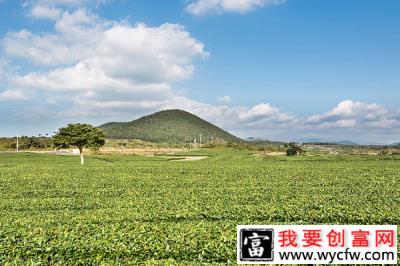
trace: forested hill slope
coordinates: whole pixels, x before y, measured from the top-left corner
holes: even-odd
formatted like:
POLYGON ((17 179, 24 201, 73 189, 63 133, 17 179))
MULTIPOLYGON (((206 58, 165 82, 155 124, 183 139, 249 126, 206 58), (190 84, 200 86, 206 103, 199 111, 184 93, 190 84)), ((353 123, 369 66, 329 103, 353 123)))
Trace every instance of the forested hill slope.
POLYGON ((130 122, 114 122, 105 124, 98 127, 105 131, 107 137, 113 139, 138 139, 151 142, 160 143, 184 143, 196 139, 199 143, 201 134, 202 143, 205 143, 211 140, 218 140, 238 142, 242 140, 214 125, 188 112, 181 110, 165 110, 141 118, 130 122))

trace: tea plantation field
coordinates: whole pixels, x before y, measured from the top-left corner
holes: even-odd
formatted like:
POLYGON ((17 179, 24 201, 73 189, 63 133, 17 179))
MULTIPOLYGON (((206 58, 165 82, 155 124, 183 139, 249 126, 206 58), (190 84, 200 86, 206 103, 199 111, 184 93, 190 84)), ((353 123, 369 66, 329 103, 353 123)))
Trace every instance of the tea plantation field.
POLYGON ((233 150, 215 151, 203 150, 195 153, 211 156, 206 160, 181 162, 162 157, 118 156, 89 156, 84 167, 80 166, 78 157, 49 155, 0 153, 0 264, 94 264, 140 264, 151 265, 208 263, 215 264, 236 263, 236 224, 400 224, 400 157, 303 156, 295 158, 250 156, 250 152, 233 150))

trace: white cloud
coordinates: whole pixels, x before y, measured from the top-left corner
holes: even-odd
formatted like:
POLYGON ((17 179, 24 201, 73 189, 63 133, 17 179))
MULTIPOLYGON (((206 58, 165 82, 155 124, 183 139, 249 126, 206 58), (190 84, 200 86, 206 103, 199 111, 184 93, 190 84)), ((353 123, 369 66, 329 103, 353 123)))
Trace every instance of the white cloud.
POLYGON ((110 2, 112 2, 112 0, 31 0, 26 2, 29 4, 34 5, 53 6, 73 7, 81 7, 90 4, 94 4, 98 5, 103 4, 110 2))
POLYGON ((93 52, 102 33, 103 22, 96 17, 85 10, 81 9, 72 12, 66 11, 62 13, 56 22, 54 34, 45 33, 39 34, 34 34, 25 29, 18 32, 9 32, 2 41, 3 46, 7 55, 14 57, 23 58, 36 65, 43 66, 47 66, 70 65, 78 62, 83 58, 89 57, 93 52))
MULTIPOLYGON (((348 100, 340 103, 328 112, 307 117, 301 117, 284 110, 265 101, 251 106, 236 106, 228 105, 231 100, 229 96, 219 97, 217 105, 196 101, 178 93, 174 89, 179 81, 188 79, 195 73, 195 60, 207 58, 208 54, 201 42, 193 37, 181 24, 166 24, 151 27, 144 24, 132 25, 126 22, 106 21, 84 9, 71 10, 52 16, 38 13, 36 17, 45 17, 54 19, 54 32, 34 34, 26 29, 16 32, 9 32, 1 41, 6 59, 20 58, 39 66, 40 71, 29 71, 28 67, 23 74, 19 74, 14 70, 6 70, 0 63, 0 83, 1 87, 0 99, 4 101, 15 101, 26 100, 40 93, 41 107, 49 117, 50 113, 45 105, 57 106, 54 116, 70 121, 85 121, 107 122, 113 120, 131 120, 136 117, 163 109, 178 108, 192 112, 222 127, 235 132, 256 132, 255 137, 278 131, 285 132, 327 132, 339 130, 350 131, 368 129, 385 132, 393 132, 400 129, 400 114, 375 103, 366 103, 348 100)), ((223 10, 239 10, 233 6, 229 7, 225 2, 223 10)), ((51 8, 58 8, 39 1, 41 5, 51 8)), ((249 5, 252 9, 258 5, 249 5)))
POLYGON ((2 82, 7 76, 5 68, 6 64, 3 60, 0 59, 0 82, 2 82))
POLYGON ((83 8, 95 5, 96 6, 112 2, 114 0, 26 0, 21 4, 24 8, 28 9, 28 14, 31 18, 38 19, 44 19, 55 20, 59 19, 61 15, 66 9, 73 10, 77 8, 83 8))
POLYGON ((400 131, 400 114, 399 110, 389 110, 382 106, 375 103, 366 103, 348 100, 340 103, 334 108, 326 113, 303 117, 294 115, 268 103, 262 103, 250 107, 240 106, 213 105, 199 102, 182 97, 174 97, 168 105, 161 106, 157 109, 179 108, 192 112, 226 129, 240 133, 244 136, 249 136, 250 132, 256 136, 260 137, 272 134, 274 132, 280 132, 278 137, 288 136, 299 139, 308 132, 312 131, 321 136, 330 136, 336 140, 338 134, 348 133, 348 137, 354 137, 355 132, 361 137, 360 132, 366 134, 389 135, 400 131))
POLYGON ((186 10, 190 13, 194 15, 200 15, 198 16, 205 15, 211 13, 219 13, 228 12, 243 13, 260 7, 278 5, 287 1, 285 0, 195 0, 186 6, 186 10))
POLYGON ((73 65, 66 67, 57 67, 50 70, 46 73, 31 73, 21 76, 15 77, 14 81, 17 86, 56 91, 79 91, 83 92, 109 90, 122 91, 153 90, 158 94, 161 87, 165 90, 169 90, 169 85, 174 82, 190 78, 194 70, 193 60, 197 58, 204 58, 208 55, 204 50, 203 44, 194 39, 180 24, 164 24, 158 27, 148 27, 142 23, 134 26, 123 23, 108 24, 94 23, 93 27, 87 27, 87 23, 92 23, 90 17, 85 15, 81 9, 72 14, 66 13, 55 25, 57 34, 50 36, 37 36, 31 33, 24 31, 8 34, 5 40, 5 47, 9 55, 18 55, 39 64, 52 65, 72 63, 77 62, 73 65), (91 42, 81 41, 85 36, 94 36, 91 42), (45 50, 50 51, 46 57, 45 50))
POLYGON ((304 123, 307 126, 317 128, 389 128, 400 127, 400 117, 398 111, 391 111, 384 107, 375 103, 365 103, 357 101, 346 100, 341 102, 333 109, 323 114, 314 115, 307 118, 304 123))
POLYGON ((30 2, 35 2, 39 4, 46 5, 79 5, 83 4, 87 2, 87 0, 33 0, 30 2))
POLYGON ((30 99, 29 98, 23 91, 19 90, 13 90, 9 89, 11 90, 7 90, 0 93, 0 101, 18 101, 30 99))
POLYGON ((168 103, 160 108, 158 109, 167 109, 176 108, 186 110, 195 114, 227 129, 234 130, 249 129, 256 128, 261 130, 274 127, 285 128, 292 124, 297 123, 297 118, 290 114, 280 110, 280 109, 267 103, 263 103, 253 106, 253 107, 239 106, 213 105, 192 100, 182 96, 176 96, 171 98, 168 103))
POLYGON ((146 110, 159 108, 166 105, 175 99, 176 95, 172 89, 172 84, 190 78, 195 71, 194 60, 208 57, 203 44, 194 38, 179 24, 164 24, 157 27, 150 27, 144 24, 131 25, 125 22, 112 22, 103 20, 83 9, 78 9, 73 12, 64 11, 54 23, 54 33, 48 34, 34 34, 24 29, 18 32, 11 32, 2 40, 7 56, 22 58, 31 63, 48 68, 39 72, 30 72, 20 75, 16 74, 9 77, 11 86, 16 89, 21 88, 33 91, 40 91, 50 97, 53 104, 55 99, 62 99, 69 102, 72 108, 63 112, 70 115, 74 114, 99 115, 99 108, 107 115, 141 109, 146 110))
POLYGON ((269 116, 279 113, 279 109, 267 103, 264 103, 256 105, 249 110, 245 112, 240 114, 239 119, 246 121, 256 120, 262 117, 269 116))
POLYGON ((222 96, 217 98, 217 101, 222 104, 229 104, 231 101, 231 97, 226 95, 227 96, 222 96))
POLYGON ((39 5, 37 5, 33 7, 30 12, 30 16, 37 19, 44 19, 57 20, 60 16, 62 11, 58 8, 45 6, 39 5))
MULTIPOLYGON (((234 106, 225 106, 231 101, 229 96, 220 97, 219 101, 223 105, 213 105, 192 100, 175 92, 172 88, 176 82, 190 78, 194 71, 194 60, 208 57, 203 44, 194 38, 179 24, 164 24, 157 27, 150 27, 143 24, 131 25, 125 22, 112 22, 103 20, 84 9, 78 9, 74 11, 63 11, 54 22, 54 33, 35 34, 25 30, 8 33, 3 41, 6 53, 11 57, 19 57, 38 65, 47 67, 48 71, 32 72, 22 75, 13 75, 9 81, 14 88, 24 88, 32 92, 39 91, 45 94, 52 104, 62 101, 69 107, 56 115, 73 118, 81 117, 120 120, 132 118, 133 115, 144 114, 162 109, 177 108, 190 111, 222 126, 232 128, 282 126, 292 123, 297 118, 267 103, 262 103, 252 107, 234 106)), ((42 5, 47 4, 41 0, 42 5)))

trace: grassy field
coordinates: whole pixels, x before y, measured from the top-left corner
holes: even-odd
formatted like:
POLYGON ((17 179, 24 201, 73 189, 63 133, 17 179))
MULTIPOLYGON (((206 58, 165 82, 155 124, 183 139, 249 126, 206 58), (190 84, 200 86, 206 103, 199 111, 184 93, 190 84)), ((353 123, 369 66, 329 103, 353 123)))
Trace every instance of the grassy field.
POLYGON ((272 157, 250 156, 250 152, 229 150, 217 151, 204 150, 190 153, 211 156, 206 160, 185 162, 171 161, 167 157, 117 156, 91 156, 84 167, 79 166, 79 157, 49 155, 0 153, 0 263, 34 263, 95 264, 108 263, 161 265, 168 264, 217 263, 236 262, 236 224, 400 224, 400 157, 371 156, 367 157, 345 156, 323 156, 290 158, 279 156, 272 157))

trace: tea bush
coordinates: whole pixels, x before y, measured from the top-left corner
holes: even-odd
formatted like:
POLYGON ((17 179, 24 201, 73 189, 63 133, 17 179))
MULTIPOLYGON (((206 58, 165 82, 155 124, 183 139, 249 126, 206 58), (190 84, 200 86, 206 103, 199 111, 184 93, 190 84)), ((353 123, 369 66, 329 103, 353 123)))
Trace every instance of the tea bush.
POLYGON ((197 153, 210 155, 207 160, 188 162, 171 161, 163 157, 117 156, 89 156, 84 167, 78 164, 79 157, 29 154, 0 154, 0 264, 56 264, 77 265, 118 264, 165 265, 210 263, 224 265, 236 262, 236 225, 244 224, 400 224, 400 157, 394 156, 324 156, 274 157, 250 156, 250 151, 221 150, 213 151, 202 150, 197 153))

